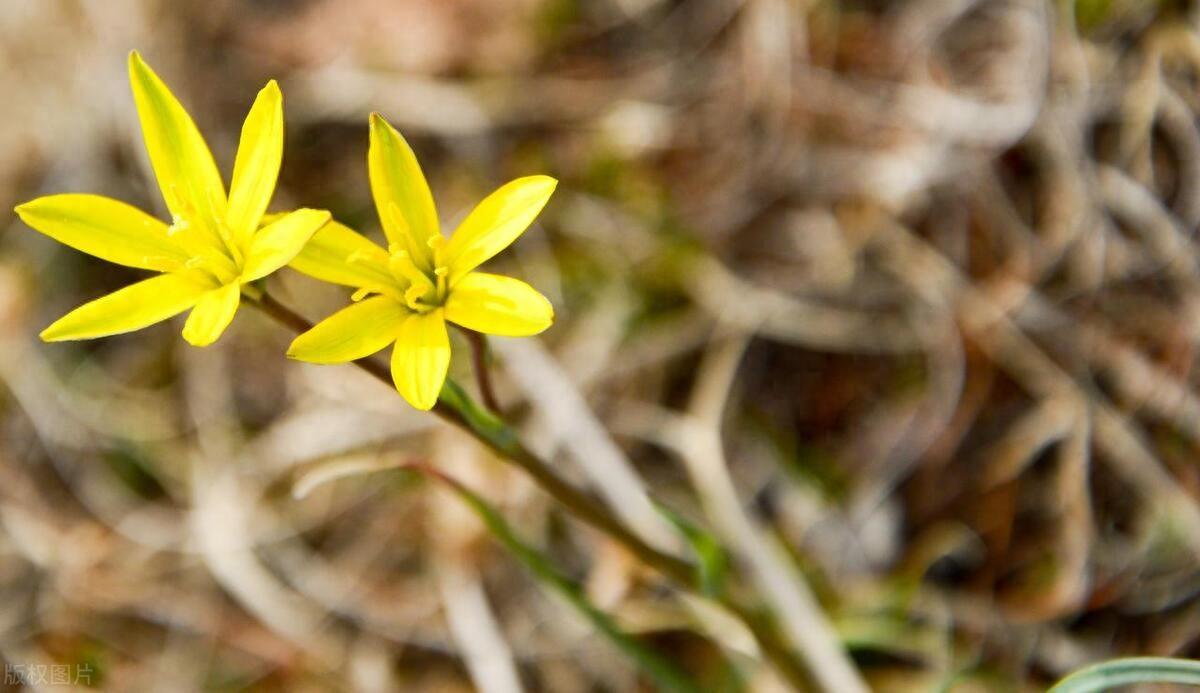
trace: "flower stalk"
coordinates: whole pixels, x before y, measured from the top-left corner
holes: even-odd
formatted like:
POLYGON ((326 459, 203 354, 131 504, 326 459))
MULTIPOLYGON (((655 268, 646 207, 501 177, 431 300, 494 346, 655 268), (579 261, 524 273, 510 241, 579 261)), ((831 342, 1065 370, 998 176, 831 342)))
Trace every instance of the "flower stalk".
POLYGON ((500 414, 500 406, 493 387, 488 366, 488 348, 486 340, 481 333, 462 327, 459 331, 465 336, 472 352, 473 368, 482 401, 487 408, 496 414, 500 414))
MULTIPOLYGON (((610 513, 593 497, 561 478, 548 463, 523 445, 512 428, 495 414, 476 404, 457 383, 447 378, 436 404, 430 411, 445 421, 467 432, 495 453, 499 458, 520 468, 541 488, 577 519, 605 534, 640 560, 680 587, 695 593, 705 593, 699 567, 691 562, 658 550, 641 539, 610 513)), ((765 657, 795 690, 818 690, 817 681, 790 649, 767 613, 736 596, 736 590, 725 589, 710 596, 741 620, 756 639, 765 657)), ((303 333, 312 328, 312 323, 262 289, 244 291, 243 298, 280 324, 297 333, 303 333)), ((390 368, 374 359, 366 357, 351 362, 388 387, 393 384, 390 368)))

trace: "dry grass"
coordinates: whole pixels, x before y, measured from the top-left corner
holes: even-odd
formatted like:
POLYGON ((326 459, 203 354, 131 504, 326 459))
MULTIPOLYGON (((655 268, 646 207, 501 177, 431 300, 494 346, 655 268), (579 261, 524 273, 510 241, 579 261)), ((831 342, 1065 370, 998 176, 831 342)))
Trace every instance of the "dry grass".
MULTIPOLYGON (((415 143, 446 216, 512 176, 543 171, 563 180, 552 206, 505 262, 555 301, 560 321, 542 340, 494 343, 500 398, 527 441, 654 543, 676 543, 651 498, 711 528, 729 546, 739 572, 830 689, 926 690, 955 680, 956 690, 1032 690, 1084 663, 1125 653, 1196 656, 1200 624, 1200 407, 1195 370, 1200 329, 1200 17, 1189 2, 1078 1, 1043 1, 542 0, 216 2, 9 0, 0 5, 0 77, 7 93, 0 137, 0 201, 12 204, 46 192, 93 191, 156 208, 124 73, 124 53, 137 47, 178 91, 227 167, 245 108, 266 78, 281 78, 289 131, 279 205, 327 207, 345 222, 376 233, 365 172, 366 113, 381 110, 415 143)), ((216 348, 189 349, 170 325, 84 345, 40 345, 36 331, 69 307, 128 281, 133 274, 61 248, 10 218, 0 239, 0 654, 9 663, 92 662, 111 690, 469 690, 631 690, 640 684, 633 666, 509 558, 455 498, 394 468, 425 459, 480 491, 624 625, 715 688, 723 649, 757 691, 780 685, 742 632, 568 517, 523 476, 350 367, 307 367, 282 358, 288 334, 248 311, 216 348)), ((332 311, 346 296, 291 273, 272 279, 275 293, 313 319, 332 311)))

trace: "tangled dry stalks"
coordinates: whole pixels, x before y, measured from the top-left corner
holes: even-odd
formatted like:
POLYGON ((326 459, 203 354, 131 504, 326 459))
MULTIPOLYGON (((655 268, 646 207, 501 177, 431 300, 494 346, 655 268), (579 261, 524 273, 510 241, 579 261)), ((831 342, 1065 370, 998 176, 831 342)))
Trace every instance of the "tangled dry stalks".
MULTIPOLYGON (((374 230, 365 180, 366 112, 385 111, 430 161, 432 186, 463 203, 512 174, 545 169, 564 181, 542 224, 515 248, 519 273, 553 298, 561 320, 541 343, 494 342, 497 395, 530 447, 605 502, 650 543, 679 548, 655 501, 711 527, 826 689, 1037 688, 1086 662, 1126 653, 1196 656, 1200 631, 1200 412, 1195 368, 1200 331, 1200 14, 1187 2, 666 0, 284 3, 21 0, 0 6, 0 76, 11 99, 0 135, 0 196, 12 203, 46 190, 93 189, 133 201, 152 200, 122 71, 124 52, 138 46, 178 82, 219 152, 236 144, 236 115, 266 76, 279 76, 289 101, 283 194, 374 230)), ((117 270, 60 251, 11 220, 1 238, 0 423, 0 654, 8 663, 93 662, 113 691, 256 685, 285 690, 632 690, 635 669, 510 560, 455 498, 394 468, 426 459, 495 502, 518 530, 584 583, 591 599, 696 675, 716 681, 712 651, 730 652, 757 689, 780 685, 746 633, 705 601, 676 592, 600 535, 575 523, 519 473, 353 369, 308 367, 282 360, 287 334, 251 315, 218 348, 189 350, 169 328, 79 348, 35 344, 36 330, 65 307, 122 282, 117 270)), ((291 274, 271 287, 298 305, 336 306, 345 299, 291 274)))

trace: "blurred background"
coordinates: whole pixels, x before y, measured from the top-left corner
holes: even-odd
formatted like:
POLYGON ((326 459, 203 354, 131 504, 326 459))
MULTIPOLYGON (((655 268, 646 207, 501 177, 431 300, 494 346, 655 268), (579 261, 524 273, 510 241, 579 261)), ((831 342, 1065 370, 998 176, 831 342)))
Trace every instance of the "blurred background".
MULTIPOLYGON (((1121 654, 1200 655, 1200 408, 1195 368, 1200 330, 1200 12, 1182 0, 6 0, 0 3, 0 207, 68 190, 110 195, 166 217, 146 159, 126 75, 126 53, 138 48, 193 114, 227 176, 244 114, 263 83, 277 77, 284 91, 288 141, 273 210, 312 205, 378 238, 366 175, 367 113, 379 110, 413 143, 448 227, 489 191, 515 176, 546 172, 562 182, 539 222, 491 267, 531 282, 555 302, 558 323, 539 339, 493 342, 495 379, 508 419, 566 478, 610 501, 646 534, 662 519, 631 512, 653 497, 721 538, 736 571, 778 621, 809 635, 805 648, 835 679, 845 661, 875 690, 1038 690, 1079 665, 1121 654)), ((0 647, 7 668, 64 665, 104 690, 627 691, 647 688, 633 665, 498 545, 459 500, 395 467, 425 459, 477 490, 605 612, 712 689, 782 690, 747 638, 569 516, 522 474, 352 367, 305 366, 282 357, 292 334, 246 309, 216 347, 191 349, 179 336, 182 320, 94 343, 40 344, 36 333, 68 309, 141 277, 36 235, 9 213, 0 227, 0 647)), ((345 304, 349 293, 285 270, 268 282, 279 299, 314 320, 345 304)), ((466 351, 457 343, 453 377, 473 388, 466 351)))

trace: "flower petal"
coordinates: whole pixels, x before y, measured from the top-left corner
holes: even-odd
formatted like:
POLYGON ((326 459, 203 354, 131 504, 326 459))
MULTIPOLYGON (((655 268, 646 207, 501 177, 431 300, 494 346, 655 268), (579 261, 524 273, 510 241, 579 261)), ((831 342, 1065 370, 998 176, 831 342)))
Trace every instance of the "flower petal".
POLYGON ((554 316, 553 308, 548 299, 525 282, 509 277, 472 271, 467 275, 452 289, 445 305, 446 319, 464 327, 487 334, 516 337, 533 335, 542 332, 552 324, 554 316))
POLYGON ((162 81, 141 58, 135 50, 129 57, 129 75, 148 153, 166 203, 172 214, 193 224, 203 224, 210 235, 209 242, 220 242, 215 225, 225 218, 226 197, 221 177, 209 149, 192 119, 162 81))
POLYGON ((210 290, 202 296, 189 315, 182 333, 184 339, 194 346, 202 347, 210 345, 218 339, 233 319, 240 302, 240 283, 232 282, 217 289, 210 290))
POLYGON ((299 209, 261 229, 252 237, 245 259, 241 280, 245 283, 259 279, 273 272, 293 260, 313 235, 330 220, 331 216, 326 210, 299 209))
POLYGON ((326 364, 353 361, 373 354, 395 341, 399 329, 409 312, 397 300, 383 296, 376 296, 351 305, 332 315, 295 339, 290 346, 287 353, 288 357, 308 362, 326 364))
POLYGON ((337 221, 332 220, 314 234, 298 255, 289 263, 292 268, 323 281, 355 287, 368 287, 393 284, 394 280, 388 268, 389 257, 387 252, 370 240, 337 221))
POLYGON ((400 393, 413 407, 423 410, 430 410, 436 403, 447 374, 451 353, 448 333, 441 309, 426 313, 410 315, 402 324, 397 335, 391 362, 391 371, 394 383, 400 393))
POLYGON ((372 192, 385 234, 390 244, 395 244, 406 250, 421 269, 427 271, 432 269, 432 255, 427 241, 439 233, 438 219, 431 192, 412 149, 401 135, 376 112, 370 116, 370 142, 368 156, 368 168, 372 192))
POLYGON ((445 264, 449 266, 451 286, 460 278, 507 247, 526 230, 544 206, 557 185, 557 181, 547 176, 537 175, 517 179, 506 184, 485 198, 464 220, 449 239, 445 249, 445 264))
POLYGON ((167 226, 160 221, 125 203, 98 195, 78 194, 61 194, 42 197, 17 207, 16 212, 27 225, 64 244, 93 256, 125 266, 160 271, 173 271, 181 268, 189 257, 168 235, 167 226))
POLYGON ((88 339, 133 331, 167 319, 195 305, 201 296, 216 287, 210 278, 200 272, 189 271, 160 275, 131 285, 77 308, 48 327, 40 334, 44 341, 56 341, 88 339))
POLYGON ((243 124, 231 182, 227 216, 228 224, 242 246, 251 237, 268 206, 274 191, 281 164, 284 140, 284 129, 282 95, 276 82, 272 79, 259 93, 243 124))

